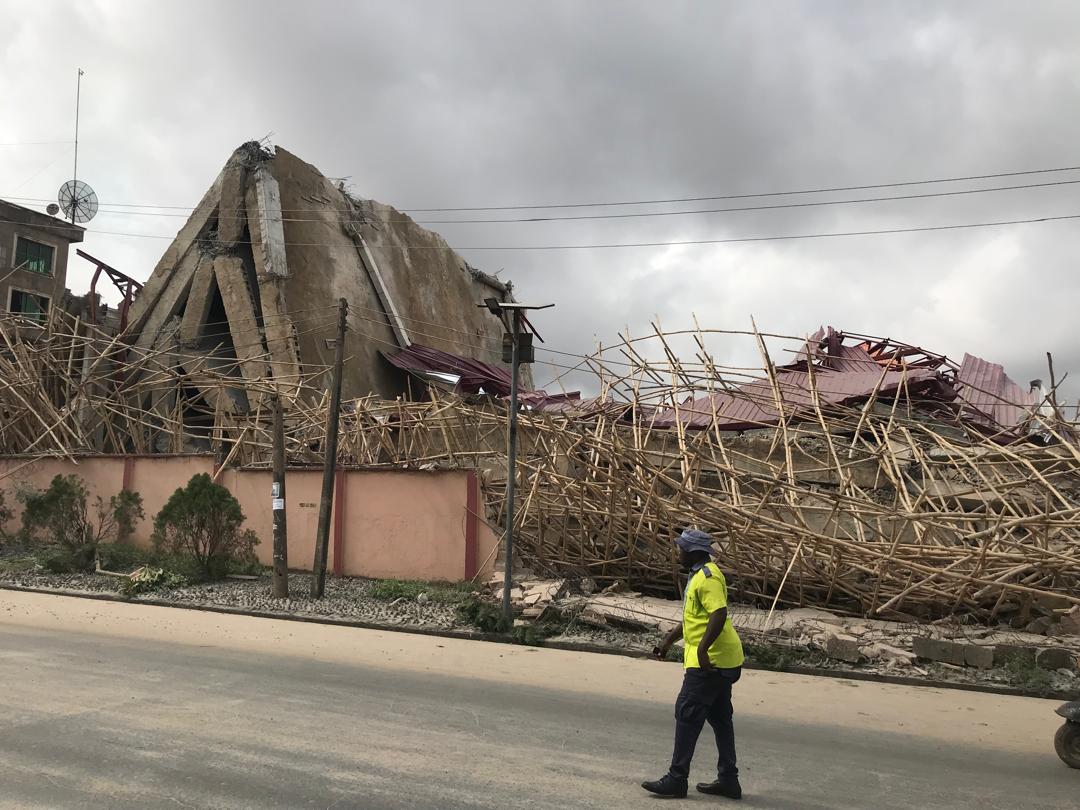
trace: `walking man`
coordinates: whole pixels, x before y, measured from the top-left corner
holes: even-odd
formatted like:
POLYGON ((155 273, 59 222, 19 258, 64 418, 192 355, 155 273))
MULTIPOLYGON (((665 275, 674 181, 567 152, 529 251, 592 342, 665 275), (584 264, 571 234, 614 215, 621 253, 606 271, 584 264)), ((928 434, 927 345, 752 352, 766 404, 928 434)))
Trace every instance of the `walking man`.
POLYGON ((669 772, 659 780, 642 783, 642 789, 662 797, 686 798, 690 766, 698 738, 706 721, 713 727, 719 756, 716 781, 697 784, 696 789, 701 793, 741 800, 742 795, 736 763, 731 696, 733 684, 739 680, 744 659, 741 641, 728 617, 726 581, 718 566, 710 560, 712 539, 708 533, 687 528, 675 541, 680 551, 682 567, 690 573, 685 595, 683 622, 669 633, 654 652, 662 661, 670 648, 681 636, 684 640, 684 681, 675 706, 676 721, 674 751, 669 772))

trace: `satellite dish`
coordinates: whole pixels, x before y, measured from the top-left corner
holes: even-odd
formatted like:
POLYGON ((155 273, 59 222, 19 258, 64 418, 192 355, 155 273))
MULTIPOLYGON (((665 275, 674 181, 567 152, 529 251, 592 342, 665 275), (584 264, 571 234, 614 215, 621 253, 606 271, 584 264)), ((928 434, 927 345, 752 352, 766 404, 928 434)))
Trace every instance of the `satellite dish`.
POLYGON ((55 203, 50 203, 46 209, 47 214, 54 216, 59 213, 60 209, 59 205, 55 203))
POLYGON ((98 199, 96 194, 89 185, 81 181, 72 180, 64 183, 60 188, 58 198, 59 205, 68 219, 75 223, 84 223, 90 221, 98 211, 98 199))

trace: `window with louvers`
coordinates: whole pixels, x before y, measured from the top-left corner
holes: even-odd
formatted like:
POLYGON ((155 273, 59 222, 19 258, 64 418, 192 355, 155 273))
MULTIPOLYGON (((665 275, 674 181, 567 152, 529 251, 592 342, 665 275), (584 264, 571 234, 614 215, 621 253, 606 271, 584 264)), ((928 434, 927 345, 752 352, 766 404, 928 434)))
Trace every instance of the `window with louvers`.
POLYGON ((54 247, 42 244, 20 236, 17 239, 14 265, 30 271, 50 276, 53 272, 54 247))
POLYGON ((10 304, 9 311, 13 314, 18 314, 36 321, 44 321, 49 307, 49 298, 20 290, 12 289, 10 296, 10 304))

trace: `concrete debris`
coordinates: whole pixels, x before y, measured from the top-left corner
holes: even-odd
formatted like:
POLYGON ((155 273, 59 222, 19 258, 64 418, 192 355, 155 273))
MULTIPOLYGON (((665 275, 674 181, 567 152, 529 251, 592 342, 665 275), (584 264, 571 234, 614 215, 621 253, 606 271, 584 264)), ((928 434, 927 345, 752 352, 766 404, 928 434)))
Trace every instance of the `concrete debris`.
POLYGON ((1013 663, 1029 667, 1034 666, 1038 649, 1035 647, 1002 643, 994 646, 994 666, 1003 666, 1013 663))
MULTIPOLYGON (((738 605, 732 607, 732 620, 746 643, 769 643, 822 652, 831 659, 851 665, 878 665, 893 669, 914 670, 917 659, 963 669, 987 670, 1019 662, 1019 666, 1039 666, 1047 669, 1076 671, 1080 640, 1076 637, 1074 646, 1047 648, 1045 636, 994 629, 973 630, 960 624, 940 622, 934 625, 846 617, 810 607, 770 612, 738 605)), ((682 602, 628 593, 607 593, 590 596, 569 595, 566 580, 524 580, 513 591, 513 601, 522 619, 537 619, 550 608, 594 628, 663 635, 682 620, 682 602)))
MULTIPOLYGON (((626 335, 582 360, 605 398, 529 390, 520 421, 518 467, 522 494, 517 540, 520 556, 542 572, 582 582, 581 593, 620 596, 629 589, 674 596, 679 577, 670 539, 688 524, 711 531, 734 599, 759 606, 814 607, 880 620, 923 621, 956 616, 1008 622, 1033 634, 1069 637, 1080 629, 1080 429, 1049 394, 1019 388, 998 366, 968 355, 960 365, 917 346, 824 328, 808 337, 770 335, 775 358, 759 332, 723 332, 723 341, 743 339, 761 357, 760 373, 727 367, 705 350, 720 330, 697 329, 677 340, 697 343, 696 360, 683 364, 660 326, 646 339, 626 335)), ((16 381, 0 393, 0 453, 17 454, 212 452, 231 464, 266 465, 271 454, 267 400, 279 395, 286 406, 289 461, 308 464, 319 458, 328 420, 326 398, 339 298, 349 303, 340 464, 413 469, 467 469, 479 478, 485 516, 498 529, 505 490, 507 405, 491 388, 507 376, 500 349, 503 325, 476 303, 485 299, 507 302, 510 286, 470 267, 443 239, 388 205, 355 198, 295 155, 249 143, 237 149, 168 248, 129 309, 124 333, 52 310, 31 351, 13 345, 23 327, 0 315, 0 380, 16 381)), ((588 606, 590 620, 647 626, 652 622, 597 602, 588 606)), ((819 642, 824 622, 808 617, 804 625, 756 628, 819 642)), ((530 592, 528 609, 550 604, 554 598, 530 592)), ((867 622, 857 638, 883 629, 867 622)))
POLYGON ((1041 649, 1036 656, 1036 665, 1041 668, 1051 670, 1066 669, 1073 670, 1076 666, 1076 658, 1073 652, 1067 649, 1059 647, 1041 649))
POLYGON ((862 656, 858 640, 852 636, 828 635, 823 649, 828 657, 855 664, 861 660, 862 656))
MULTIPOLYGON (((378 202, 354 199, 309 165, 279 146, 271 151, 246 144, 237 149, 158 264, 132 308, 129 335, 137 347, 150 348, 169 319, 182 316, 181 342, 212 357, 217 371, 230 368, 247 382, 267 377, 267 369, 287 404, 298 395, 302 374, 328 366, 333 354, 326 341, 333 339, 337 299, 346 298, 350 306, 347 363, 343 387, 345 400, 374 394, 389 399, 407 395, 411 386, 425 386, 384 362, 380 352, 387 347, 407 348, 411 340, 403 325, 424 322, 424 345, 499 365, 502 325, 475 304, 486 298, 509 299, 507 288, 494 289, 437 235, 416 225, 408 216, 378 202), (304 216, 283 216, 284 211, 305 211, 304 216), (214 278, 210 277, 206 262, 213 262, 214 278)), ((231 396, 240 411, 257 408, 258 402, 243 396, 231 396)))
POLYGON ((966 662, 965 645, 943 640, 924 637, 916 637, 913 641, 913 649, 916 656, 920 659, 928 660, 960 667, 965 666, 966 662))
POLYGON ((917 658, 914 652, 880 642, 876 642, 859 648, 860 654, 865 658, 872 661, 882 661, 888 664, 903 666, 912 666, 917 658))
POLYGON ((1080 636, 1080 606, 1074 606, 1069 610, 1058 620, 1057 624, 1053 629, 1053 635, 1080 636))

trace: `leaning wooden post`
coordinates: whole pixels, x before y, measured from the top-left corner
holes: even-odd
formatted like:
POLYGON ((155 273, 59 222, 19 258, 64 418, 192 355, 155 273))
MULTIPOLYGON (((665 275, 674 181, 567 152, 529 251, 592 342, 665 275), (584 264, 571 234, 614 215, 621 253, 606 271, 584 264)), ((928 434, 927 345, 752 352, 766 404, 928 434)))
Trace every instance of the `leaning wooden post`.
POLYGON ((347 322, 348 306, 346 299, 342 298, 339 302, 339 314, 331 396, 326 429, 323 483, 318 523, 311 593, 314 598, 321 598, 324 594, 326 570, 328 558, 330 525, 333 502, 333 493, 336 465, 343 368, 345 335, 347 322))
POLYGON ((285 476, 286 462, 284 424, 281 400, 279 394, 275 393, 272 398, 273 410, 273 473, 272 496, 273 531, 273 598, 289 598, 287 549, 286 490, 285 476))

